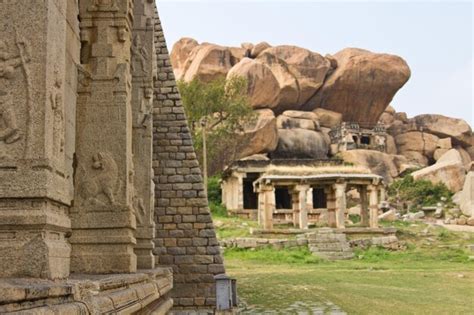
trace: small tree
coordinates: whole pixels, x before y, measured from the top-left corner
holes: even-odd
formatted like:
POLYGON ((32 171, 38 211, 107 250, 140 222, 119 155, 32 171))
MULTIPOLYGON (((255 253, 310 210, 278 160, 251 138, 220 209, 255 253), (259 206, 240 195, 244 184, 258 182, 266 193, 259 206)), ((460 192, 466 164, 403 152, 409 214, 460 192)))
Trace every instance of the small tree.
POLYGON ((254 114, 248 100, 247 93, 247 81, 239 77, 233 77, 230 79, 220 78, 207 83, 194 78, 191 82, 179 81, 178 86, 182 99, 188 121, 192 132, 194 144, 200 160, 202 164, 204 136, 206 141, 207 152, 204 152, 207 157, 209 168, 208 172, 211 176, 221 171, 226 164, 236 158, 238 151, 238 147, 239 138, 236 134, 243 130, 243 125, 254 119, 254 114))
POLYGON ((394 181, 388 188, 388 193, 390 201, 399 204, 404 204, 409 205, 407 210, 414 211, 419 210, 424 206, 433 206, 444 199, 446 203, 451 204, 453 193, 442 183, 434 184, 427 180, 415 180, 410 173, 402 178, 394 181))

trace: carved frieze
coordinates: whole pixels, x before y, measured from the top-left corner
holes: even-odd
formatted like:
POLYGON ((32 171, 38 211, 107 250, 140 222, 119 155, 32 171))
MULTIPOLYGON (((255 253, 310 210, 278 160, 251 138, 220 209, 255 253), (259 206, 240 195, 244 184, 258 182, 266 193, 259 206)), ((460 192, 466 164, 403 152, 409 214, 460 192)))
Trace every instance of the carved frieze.
POLYGON ((28 67, 31 60, 31 55, 29 45, 25 39, 19 35, 18 30, 5 27, 1 31, 1 36, 5 39, 0 39, 0 157, 13 159, 26 157, 28 153, 28 142, 32 136, 32 126, 31 122, 32 110, 32 95, 29 69, 28 67), (20 143, 20 146, 11 147, 12 145, 20 143), (24 86, 20 90, 18 86, 24 86))
POLYGON ((115 196, 120 188, 120 182, 118 174, 118 167, 111 153, 107 152, 99 152, 93 155, 90 161, 87 161, 83 164, 80 163, 77 175, 78 181, 77 185, 78 195, 78 203, 81 205, 115 205, 116 201, 115 196))

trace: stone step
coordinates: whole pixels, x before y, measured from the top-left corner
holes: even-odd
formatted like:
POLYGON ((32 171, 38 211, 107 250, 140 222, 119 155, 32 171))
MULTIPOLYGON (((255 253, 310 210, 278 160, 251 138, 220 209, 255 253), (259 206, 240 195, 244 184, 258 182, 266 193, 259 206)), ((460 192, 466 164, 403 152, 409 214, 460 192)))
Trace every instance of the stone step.
POLYGON ((308 247, 312 254, 319 257, 330 260, 337 260, 350 259, 354 257, 354 255, 349 243, 347 240, 346 235, 341 233, 336 233, 331 229, 322 229, 305 235, 308 240, 308 247))

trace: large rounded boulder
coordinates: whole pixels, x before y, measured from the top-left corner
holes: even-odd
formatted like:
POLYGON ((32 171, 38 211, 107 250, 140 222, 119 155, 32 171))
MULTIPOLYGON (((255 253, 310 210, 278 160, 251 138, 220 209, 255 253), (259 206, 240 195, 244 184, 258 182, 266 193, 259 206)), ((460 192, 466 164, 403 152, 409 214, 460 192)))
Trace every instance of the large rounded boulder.
POLYGON ((278 137, 279 135, 278 145, 275 151, 271 153, 271 158, 300 158, 317 159, 326 158, 329 150, 329 145, 325 136, 322 132, 320 132, 304 129, 296 128, 298 129, 278 129, 278 137))
POLYGON ((202 44, 195 47, 191 52, 184 67, 182 78, 188 82, 196 78, 203 82, 208 82, 222 77, 225 78, 227 74, 234 64, 232 62, 234 57, 228 48, 212 44, 202 44))
POLYGON ((295 102, 294 108, 297 108, 307 102, 323 84, 327 74, 331 68, 331 62, 326 58, 317 53, 295 46, 284 45, 280 46, 277 46, 266 49, 262 54, 264 53, 272 55, 284 61, 288 66, 290 71, 296 78, 298 82, 299 93, 298 98, 295 102))
POLYGON ((238 157, 241 158, 257 154, 272 152, 277 147, 278 141, 278 131, 274 114, 271 110, 267 109, 255 110, 257 116, 256 118, 244 126, 244 132, 239 135, 239 153, 238 157))
POLYGON ((468 147, 474 145, 473 140, 472 134, 472 130, 468 123, 464 120, 445 116, 441 115, 429 114, 415 116, 413 119, 415 122, 418 129, 422 129, 423 131, 428 132, 443 138, 447 137, 451 137, 453 144, 460 145, 464 147, 468 147))
POLYGON ((323 85, 313 97, 304 105, 303 109, 312 110, 316 108, 323 108, 342 113, 344 121, 355 122, 370 125, 376 124, 380 116, 388 106, 396 93, 408 80, 410 76, 410 70, 406 62, 401 58, 394 55, 373 53, 369 51, 355 48, 346 48, 333 56, 337 63, 337 68, 326 79, 323 85))
POLYGON ((191 38, 182 38, 174 44, 170 56, 171 64, 172 64, 176 80, 180 80, 184 75, 186 63, 189 56, 195 47, 199 46, 198 42, 191 38))
POLYGON ((277 107, 279 103, 280 87, 279 82, 269 67, 258 61, 248 58, 244 58, 230 70, 227 75, 227 79, 234 77, 242 77, 246 79, 248 86, 247 93, 249 97, 249 102, 252 107, 257 109, 260 108, 268 108, 272 109, 277 107))

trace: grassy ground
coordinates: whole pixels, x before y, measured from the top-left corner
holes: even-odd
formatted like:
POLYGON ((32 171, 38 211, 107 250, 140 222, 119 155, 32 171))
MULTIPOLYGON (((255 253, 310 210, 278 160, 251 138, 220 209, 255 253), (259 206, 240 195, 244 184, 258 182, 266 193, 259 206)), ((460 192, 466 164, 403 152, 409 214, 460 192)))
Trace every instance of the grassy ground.
MULTIPOLYGON (((406 243, 407 247, 405 251, 393 252, 378 248, 356 252, 356 259, 349 261, 329 262, 314 257, 306 248, 279 250, 266 249, 258 250, 249 250, 227 249, 224 255, 228 274, 238 279, 239 295, 248 307, 248 313, 261 314, 266 312, 282 314, 312 313, 305 311, 300 312, 295 305, 334 304, 347 314, 474 314, 474 262, 470 260, 466 245, 474 243, 474 234, 450 232, 442 228, 430 227, 424 224, 410 224, 396 221, 395 225, 399 230, 398 237, 406 243)), ((242 231, 253 223, 233 218, 216 218, 222 224, 218 231, 220 237, 248 236, 242 231), (234 230, 227 229, 234 225, 234 230)))

